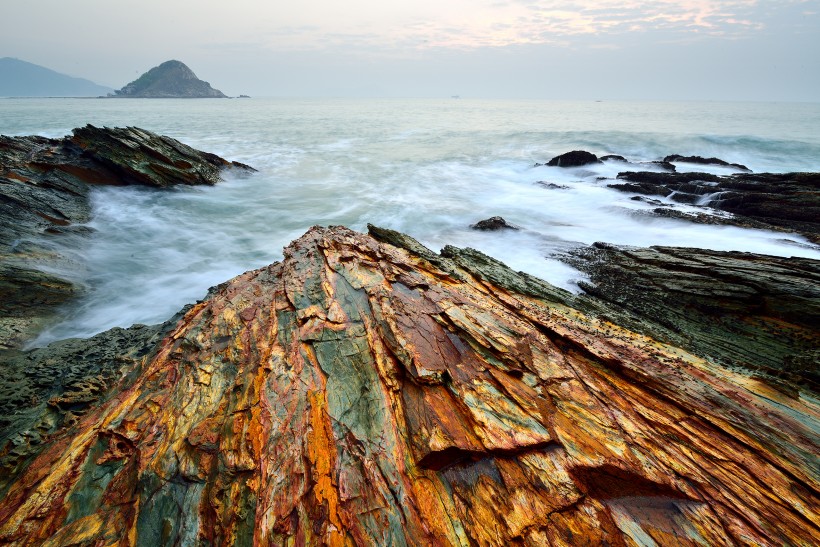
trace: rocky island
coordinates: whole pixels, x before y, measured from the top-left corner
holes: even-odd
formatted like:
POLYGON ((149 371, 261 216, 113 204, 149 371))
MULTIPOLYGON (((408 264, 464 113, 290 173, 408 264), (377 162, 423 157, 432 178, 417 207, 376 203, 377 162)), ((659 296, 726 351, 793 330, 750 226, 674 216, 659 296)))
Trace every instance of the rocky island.
POLYGON ((211 87, 209 83, 198 79, 192 70, 183 63, 177 60, 169 60, 149 70, 137 79, 115 92, 114 97, 125 98, 228 98, 222 92, 211 87))
POLYGON ((403 234, 371 225, 365 234, 338 227, 315 227, 285 248, 283 260, 227 280, 163 325, 113 329, 86 340, 69 340, 36 350, 5 352, 0 390, 0 545, 189 545, 815 545, 820 543, 820 493, 817 355, 820 291, 820 262, 674 248, 629 249, 597 244, 565 258, 591 275, 579 296, 559 289, 474 250, 446 247, 438 254, 403 234))

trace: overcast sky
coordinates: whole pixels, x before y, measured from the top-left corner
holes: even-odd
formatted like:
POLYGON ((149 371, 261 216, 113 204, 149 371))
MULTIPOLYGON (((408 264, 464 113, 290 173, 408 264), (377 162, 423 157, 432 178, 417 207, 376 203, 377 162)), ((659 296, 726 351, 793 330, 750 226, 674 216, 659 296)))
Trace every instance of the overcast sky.
POLYGON ((14 57, 118 89, 167 59, 182 60, 200 77, 229 95, 282 96, 322 96, 475 97, 498 98, 820 101, 820 0, 665 0, 646 2, 627 0, 287 0, 0 0, 0 57, 14 57))

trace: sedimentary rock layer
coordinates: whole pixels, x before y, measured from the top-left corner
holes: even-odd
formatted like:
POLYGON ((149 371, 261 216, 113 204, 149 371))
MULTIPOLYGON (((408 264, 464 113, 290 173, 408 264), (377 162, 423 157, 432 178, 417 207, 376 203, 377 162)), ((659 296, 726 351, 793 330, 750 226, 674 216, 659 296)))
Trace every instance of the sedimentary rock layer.
POLYGON ((372 229, 375 238, 339 228, 314 228, 287 248, 283 262, 246 273, 220 286, 188 312, 121 388, 99 407, 82 415, 72 427, 52 438, 0 501, 0 542, 13 545, 327 544, 332 545, 647 545, 817 545, 820 541, 817 454, 818 408, 816 400, 728 370, 678 348, 664 344, 573 307, 576 297, 506 268, 475 251, 448 248, 441 256, 394 232, 372 229))
POLYGON ((575 250, 565 261, 589 274, 589 282, 578 283, 588 294, 634 313, 644 320, 637 328, 656 339, 662 339, 728 365, 756 371, 772 377, 782 377, 816 393, 820 392, 820 347, 818 343, 820 319, 820 262, 811 259, 778 257, 748 253, 671 247, 633 248, 598 243, 592 246, 575 250))
MULTIPOLYGON (((730 213, 734 216, 713 220, 717 222, 743 226, 799 232, 815 243, 820 242, 820 173, 786 173, 782 174, 766 173, 743 173, 726 176, 713 175, 708 173, 664 173, 640 171, 626 171, 618 174, 619 183, 610 184, 609 187, 642 195, 660 195, 681 203, 701 205, 730 213)), ((655 212, 670 217, 670 210, 661 209, 655 212)), ((695 215, 677 215, 690 220, 698 220, 695 215)))
POLYGON ((90 213, 88 194, 92 185, 142 185, 162 188, 175 185, 214 185, 225 168, 252 170, 249 166, 225 160, 213 154, 196 150, 174 139, 137 128, 99 128, 89 125, 74 130, 71 137, 52 139, 34 136, 22 137, 0 136, 0 349, 17 346, 45 323, 57 306, 74 296, 79 289, 74 282, 45 271, 62 269, 60 262, 65 259, 53 251, 47 240, 51 238, 62 238, 65 247, 68 240, 80 247, 89 229, 77 225, 88 221, 90 213))

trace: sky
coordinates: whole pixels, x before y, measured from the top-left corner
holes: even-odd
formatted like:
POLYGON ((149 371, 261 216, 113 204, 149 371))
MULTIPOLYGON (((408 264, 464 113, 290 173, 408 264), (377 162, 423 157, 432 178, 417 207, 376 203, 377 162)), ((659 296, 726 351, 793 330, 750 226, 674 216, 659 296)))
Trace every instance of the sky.
POLYGON ((13 57, 119 89, 159 63, 173 58, 184 62, 201 78, 229 95, 304 97, 370 96, 375 97, 446 97, 626 100, 705 100, 820 101, 820 0, 485 0, 231 0, 0 0, 0 57, 13 57))

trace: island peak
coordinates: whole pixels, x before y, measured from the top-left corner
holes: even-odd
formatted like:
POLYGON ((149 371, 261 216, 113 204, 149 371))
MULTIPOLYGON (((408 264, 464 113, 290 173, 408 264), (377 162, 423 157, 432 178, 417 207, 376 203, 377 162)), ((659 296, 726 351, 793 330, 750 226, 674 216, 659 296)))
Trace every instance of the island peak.
POLYGON ((176 60, 169 60, 151 69, 132 82, 115 92, 115 97, 138 98, 226 98, 225 94, 218 90, 211 87, 209 83, 199 79, 189 67, 180 61, 176 60))

